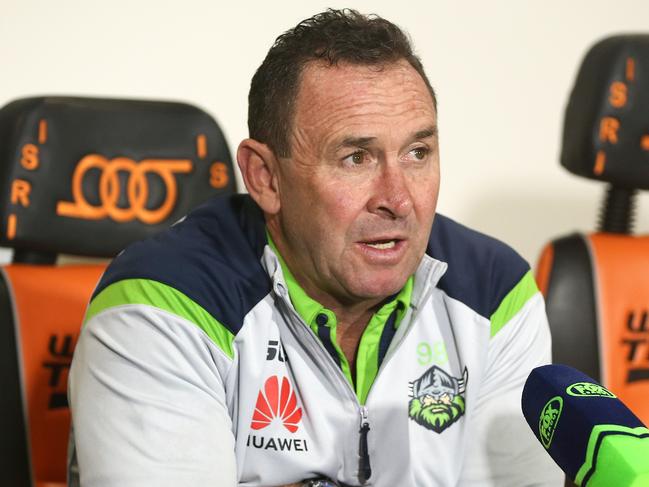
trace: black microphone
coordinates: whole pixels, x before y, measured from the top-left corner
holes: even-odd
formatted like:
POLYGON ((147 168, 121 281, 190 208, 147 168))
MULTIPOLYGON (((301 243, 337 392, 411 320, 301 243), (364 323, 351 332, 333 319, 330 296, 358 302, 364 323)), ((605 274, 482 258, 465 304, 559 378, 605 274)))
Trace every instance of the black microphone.
POLYGON ((525 384, 522 395, 522 411, 531 429, 556 463, 576 485, 590 487, 649 487, 649 429, 612 393, 591 378, 576 369, 563 365, 547 365, 533 369, 525 384))

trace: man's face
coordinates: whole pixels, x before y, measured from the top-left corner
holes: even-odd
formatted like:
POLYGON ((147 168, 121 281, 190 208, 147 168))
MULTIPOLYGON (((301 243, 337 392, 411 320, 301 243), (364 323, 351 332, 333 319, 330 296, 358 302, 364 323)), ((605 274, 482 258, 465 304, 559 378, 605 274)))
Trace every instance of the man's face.
POLYGON ((280 160, 277 177, 280 197, 280 211, 268 225, 287 263, 298 281, 311 296, 326 305, 332 302, 347 305, 370 300, 380 300, 399 291, 416 269, 425 251, 435 211, 439 185, 439 167, 436 113, 431 95, 419 74, 405 60, 380 68, 345 64, 332 67, 315 64, 308 65, 302 75, 290 137, 291 157, 280 160))

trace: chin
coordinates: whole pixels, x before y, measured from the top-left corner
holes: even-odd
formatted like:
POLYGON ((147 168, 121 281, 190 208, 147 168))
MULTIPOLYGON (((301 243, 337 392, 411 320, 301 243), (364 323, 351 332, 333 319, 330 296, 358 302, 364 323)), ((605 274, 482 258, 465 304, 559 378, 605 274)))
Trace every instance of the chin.
POLYGON ((354 294, 365 299, 382 299, 398 293, 403 287, 408 279, 409 275, 408 276, 390 279, 381 280, 377 279, 373 280, 369 279, 363 283, 357 283, 353 288, 354 294))

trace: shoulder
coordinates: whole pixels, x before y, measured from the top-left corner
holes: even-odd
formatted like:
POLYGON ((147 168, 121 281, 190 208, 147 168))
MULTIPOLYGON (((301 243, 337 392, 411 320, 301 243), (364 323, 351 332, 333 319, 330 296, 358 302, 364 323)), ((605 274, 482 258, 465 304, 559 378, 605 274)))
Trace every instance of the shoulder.
POLYGON ((140 302, 147 299, 161 299, 166 303, 163 308, 199 305, 201 312, 205 311, 233 334, 239 331, 244 317, 270 290, 269 279, 261 264, 261 258, 266 241, 264 220, 261 212, 248 196, 236 195, 212 199, 198 208, 167 230, 149 239, 133 244, 117 256, 104 274, 94 294, 93 300, 109 287, 128 287, 130 283, 146 283, 147 290, 143 290, 141 285, 135 286, 136 290, 117 293, 125 304, 149 304, 140 302))
POLYGON ((427 254, 436 259, 448 263, 448 268, 438 285, 447 295, 462 302, 482 316, 489 318, 498 308, 508 294, 522 282, 529 280, 530 266, 519 254, 510 247, 498 240, 468 228, 442 215, 436 214, 427 250, 427 254))

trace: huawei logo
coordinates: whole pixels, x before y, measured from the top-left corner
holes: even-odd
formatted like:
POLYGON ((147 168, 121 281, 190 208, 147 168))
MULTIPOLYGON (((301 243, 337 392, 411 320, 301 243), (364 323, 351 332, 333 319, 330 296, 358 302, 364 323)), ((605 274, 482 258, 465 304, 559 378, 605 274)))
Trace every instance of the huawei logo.
POLYGON ((259 430, 269 426, 275 418, 279 418, 284 426, 289 432, 294 433, 298 430, 298 424, 302 417, 302 410, 297 404, 297 399, 295 394, 287 377, 282 377, 281 388, 278 376, 271 376, 266 381, 263 389, 259 392, 251 425, 252 429, 259 430))

